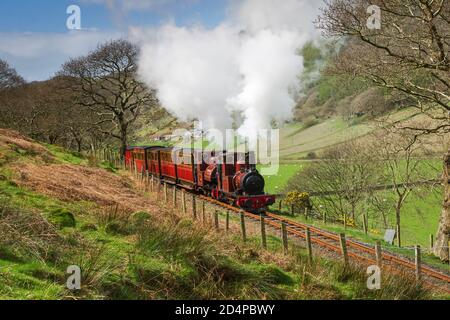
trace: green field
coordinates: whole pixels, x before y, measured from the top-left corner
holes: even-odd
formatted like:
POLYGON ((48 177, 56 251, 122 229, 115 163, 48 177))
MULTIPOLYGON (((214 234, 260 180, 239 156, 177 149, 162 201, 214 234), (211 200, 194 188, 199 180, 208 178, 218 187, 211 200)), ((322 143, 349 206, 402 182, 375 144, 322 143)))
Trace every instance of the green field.
MULTIPOLYGON (((284 189, 287 183, 292 177, 303 169, 307 162, 301 162, 293 164, 280 164, 279 167, 278 174, 275 175, 265 176, 266 185, 265 189, 267 193, 276 194, 284 193, 284 189)), ((257 168, 261 170, 261 167, 257 168)))
MULTIPOLYGON (((308 153, 318 153, 332 146, 335 146, 350 140, 361 138, 374 131, 380 123, 376 120, 367 120, 363 118, 357 118, 351 121, 346 121, 340 117, 337 117, 328 119, 313 126, 305 128, 301 123, 292 123, 280 129, 280 159, 283 161, 295 161, 304 159, 308 153)), ((411 108, 402 110, 393 114, 389 118, 390 121, 396 121, 410 119, 417 111, 411 108)))
MULTIPOLYGON (((402 242, 404 246, 411 247, 418 244, 425 248, 429 248, 429 243, 430 235, 436 233, 441 212, 442 194, 442 189, 438 186, 431 191, 428 186, 422 186, 417 189, 407 200, 403 208, 401 225, 402 229, 402 242)), ((266 183, 266 192, 273 194, 280 194, 285 192, 285 188, 289 180, 296 174, 308 165, 308 161, 299 161, 293 164, 281 164, 277 175, 265 177, 266 183)), ((419 166, 427 174, 433 175, 438 167, 440 160, 428 160, 419 166)), ((377 239, 384 234, 385 229, 380 221, 370 221, 370 228, 378 233, 372 235, 377 239)), ((395 222, 393 210, 388 213, 388 222, 390 226, 394 226, 395 222)), ((340 226, 327 225, 322 227, 330 229, 337 228, 336 230, 340 231, 340 226)), ((387 199, 390 195, 390 191, 380 191, 387 199)))

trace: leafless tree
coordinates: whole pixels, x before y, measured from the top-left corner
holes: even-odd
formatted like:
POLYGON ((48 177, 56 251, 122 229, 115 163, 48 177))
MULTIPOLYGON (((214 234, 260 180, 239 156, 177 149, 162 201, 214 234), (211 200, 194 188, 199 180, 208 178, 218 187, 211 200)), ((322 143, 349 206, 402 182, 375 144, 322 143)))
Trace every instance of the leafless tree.
MULTIPOLYGON (((435 171, 424 167, 429 166, 428 162, 423 159, 424 151, 423 144, 417 138, 413 132, 406 130, 396 130, 395 127, 386 127, 381 130, 374 133, 370 142, 369 147, 373 149, 373 160, 380 164, 383 168, 382 173, 382 182, 390 186, 394 196, 389 203, 394 209, 397 233, 397 244, 401 247, 401 224, 402 210, 407 200, 415 190, 422 184, 427 181, 431 182, 438 176, 426 176, 435 171)), ((375 194, 373 203, 381 203, 375 194)))
POLYGON ((326 212, 328 216, 336 220, 341 219, 343 215, 354 220, 360 215, 365 212, 362 212, 364 205, 372 192, 371 187, 377 184, 380 175, 378 171, 379 166, 372 158, 363 144, 354 141, 334 147, 324 152, 323 156, 323 160, 312 163, 303 171, 294 177, 288 184, 288 190, 293 190, 317 193, 321 195, 313 198, 313 204, 317 210, 326 212))
POLYGON ((21 85, 25 83, 25 80, 18 74, 16 70, 11 67, 10 66, 6 61, 0 59, 0 90, 1 90, 14 87, 21 85))
POLYGON ((73 80, 72 89, 80 94, 80 105, 87 108, 96 115, 96 125, 100 131, 120 140, 122 152, 126 148, 132 124, 136 121, 144 108, 151 108, 157 104, 153 90, 147 89, 136 77, 138 48, 125 40, 116 40, 99 46, 96 50, 86 56, 70 60, 64 64, 58 76, 73 80))
POLYGON ((64 87, 63 83, 58 79, 51 79, 46 81, 29 83, 21 86, 5 90, 0 93, 0 122, 2 126, 19 131, 35 139, 52 144, 58 144, 72 148, 71 144, 75 144, 75 149, 79 151, 83 148, 83 142, 87 140, 88 132, 92 127, 90 124, 95 115, 82 112, 77 102, 77 97, 76 93, 64 87))
MULTIPOLYGON (((445 133, 450 132, 450 12, 450 2, 446 0, 433 1, 429 0, 327 0, 325 7, 317 21, 317 25, 328 36, 348 39, 349 45, 340 54, 332 71, 336 73, 349 74, 369 78, 379 85, 405 94, 415 99, 418 111, 434 119, 433 126, 405 128, 416 131, 417 135, 445 133), (381 29, 369 28, 367 24, 370 15, 368 11, 369 5, 377 5, 381 11, 381 29)), ((445 157, 443 181, 445 190, 443 209, 434 253, 444 260, 449 258, 447 248, 450 232, 450 178, 448 174, 450 165, 450 149, 445 157)))

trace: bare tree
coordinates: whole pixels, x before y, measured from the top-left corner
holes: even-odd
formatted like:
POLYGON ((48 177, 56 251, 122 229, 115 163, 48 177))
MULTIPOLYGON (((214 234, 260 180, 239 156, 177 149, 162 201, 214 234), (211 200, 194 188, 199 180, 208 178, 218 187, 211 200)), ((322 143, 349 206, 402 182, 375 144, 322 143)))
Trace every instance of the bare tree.
MULTIPOLYGON (((425 114, 434 120, 432 126, 406 128, 416 131, 418 135, 425 134, 448 133, 450 129, 450 8, 450 2, 446 0, 433 1, 429 0, 356 0, 328 0, 317 22, 318 27, 323 29, 326 35, 334 37, 346 37, 350 44, 340 55, 332 72, 362 76, 370 79, 380 86, 404 93, 415 100, 419 112, 425 114), (370 16, 368 9, 370 5, 377 5, 381 12, 381 29, 369 28, 367 23, 370 16)), ((445 190, 443 209, 434 253, 444 260, 449 259, 447 245, 450 233, 450 178, 448 174, 448 168, 450 161, 450 149, 444 160, 445 168, 443 176, 443 181, 445 190)))
POLYGON ((58 144, 69 147, 75 144, 75 148, 80 152, 91 128, 90 122, 96 117, 91 113, 84 112, 77 103, 78 97, 76 93, 64 87, 66 83, 57 78, 40 82, 35 82, 12 88, 0 92, 0 122, 2 126, 19 131, 35 139, 52 144, 58 144))
POLYGON ((16 70, 9 66, 9 64, 5 61, 0 59, 0 90, 1 90, 14 87, 21 85, 25 83, 25 80, 18 74, 16 70))
POLYGON ((318 197, 313 197, 313 205, 320 211, 325 211, 328 216, 337 220, 341 219, 343 215, 354 220, 360 215, 364 213, 362 204, 366 203, 372 191, 370 188, 378 183, 379 175, 378 171, 379 167, 377 163, 373 161, 371 154, 368 153, 365 145, 355 142, 349 142, 349 143, 337 146, 324 152, 323 157, 324 160, 312 163, 303 171, 290 180, 288 184, 288 190, 304 191, 317 193, 318 197))
POLYGON ((116 40, 99 46, 96 50, 86 56, 74 59, 64 64, 58 75, 74 80, 73 90, 80 93, 80 105, 87 108, 96 115, 98 120, 95 124, 101 132, 120 140, 122 152, 127 146, 131 126, 139 116, 144 108, 151 108, 157 104, 153 90, 147 89, 136 77, 138 48, 125 40, 116 40))
MULTIPOLYGON (((427 176, 431 170, 425 170, 428 165, 427 161, 423 159, 424 151, 423 144, 417 138, 413 132, 405 130, 399 131, 392 127, 387 127, 373 134, 373 140, 370 145, 373 149, 374 161, 377 161, 383 168, 383 182, 387 184, 393 192, 394 198, 389 202, 394 210, 397 233, 397 244, 401 247, 401 224, 402 210, 407 200, 414 191, 418 187, 427 180, 431 181, 437 178, 437 176, 427 176)), ((381 201, 374 200, 375 204, 381 201)))

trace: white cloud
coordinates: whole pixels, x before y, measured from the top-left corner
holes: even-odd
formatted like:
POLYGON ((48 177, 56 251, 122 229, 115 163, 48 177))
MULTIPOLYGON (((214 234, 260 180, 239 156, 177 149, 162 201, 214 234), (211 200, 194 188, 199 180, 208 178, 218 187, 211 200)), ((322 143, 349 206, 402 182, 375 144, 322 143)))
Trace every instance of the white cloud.
POLYGON ((11 65, 15 67, 22 76, 29 81, 46 79, 54 75, 61 65, 70 58, 86 54, 91 50, 95 49, 98 43, 121 37, 120 33, 110 33, 95 31, 90 31, 75 31, 67 33, 0 33, 0 58, 7 60, 11 65))

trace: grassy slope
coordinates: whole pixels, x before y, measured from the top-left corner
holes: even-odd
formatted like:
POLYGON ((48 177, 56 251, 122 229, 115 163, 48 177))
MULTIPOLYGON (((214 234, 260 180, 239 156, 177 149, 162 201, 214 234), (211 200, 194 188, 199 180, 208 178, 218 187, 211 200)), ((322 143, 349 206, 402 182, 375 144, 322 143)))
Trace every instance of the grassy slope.
MULTIPOLYGON (((363 118, 355 119, 353 123, 349 123, 338 117, 330 119, 308 128, 303 128, 302 124, 296 123, 291 124, 285 127, 280 130, 280 159, 286 161, 301 160, 310 152, 319 152, 329 147, 334 146, 349 140, 360 138, 374 130, 376 123, 375 121, 368 121, 363 118)), ((408 119, 416 112, 414 109, 405 109, 390 116, 390 120, 393 121, 408 119)))
MULTIPOLYGON (((403 219, 402 223, 403 231, 403 241, 406 246, 412 246, 418 243, 425 248, 429 246, 429 236, 436 232, 441 212, 441 202, 442 192, 441 188, 434 188, 436 189, 429 193, 425 186, 416 193, 413 193, 406 201, 403 211, 403 219)), ((278 194, 283 192, 289 179, 307 165, 307 161, 303 162, 297 162, 294 164, 281 164, 278 175, 266 177, 266 192, 271 193, 278 194)), ((380 224, 373 227, 380 232, 384 232, 380 224)), ((392 214, 390 216, 390 223, 394 225, 394 218, 392 214)), ((383 192, 388 198, 390 192, 383 192)))
MULTIPOLYGON (((437 187, 430 192, 426 187, 420 188, 407 199, 402 212, 402 241, 404 246, 409 248, 403 249, 391 248, 396 251, 412 256, 413 254, 412 246, 419 244, 427 251, 429 247, 430 234, 435 234, 437 229, 441 212, 442 193, 442 189, 437 187)), ((290 178, 308 165, 308 161, 302 161, 298 160, 291 164, 281 164, 279 172, 276 176, 266 176, 266 192, 276 194, 283 193, 285 187, 290 178)), ((384 233, 384 227, 378 222, 371 221, 371 229, 376 232, 367 237, 361 232, 357 230, 346 230, 346 233, 352 235, 357 238, 373 243, 377 240, 381 240, 384 233)), ((337 232, 344 232, 342 225, 329 224, 325 225, 318 221, 313 222, 310 220, 307 222, 316 224, 322 228, 337 232)), ((426 257, 426 261, 439 266, 443 265, 435 259, 431 255, 426 257)), ((428 160, 433 167, 439 167, 440 160, 428 160)), ((434 173, 429 164, 423 164, 423 170, 429 170, 430 174, 434 173)), ((395 224, 393 213, 391 212, 388 217, 391 225, 395 224)), ((388 191, 379 191, 387 197, 390 196, 388 191)), ((305 222, 301 216, 296 218, 305 222)), ((449 266, 444 267, 450 270, 449 266)), ((286 207, 285 211, 290 211, 286 207)))
MULTIPOLYGON (((243 246, 238 236, 224 237, 196 227, 189 219, 176 216, 166 206, 155 201, 163 218, 150 217, 147 213, 132 214, 125 212, 114 213, 89 201, 64 202, 20 187, 12 181, 15 175, 10 166, 24 161, 39 162, 26 153, 2 149, 0 172, 0 192, 4 205, 1 210, 0 231, 25 228, 26 233, 21 232, 15 240, 11 242, 10 236, 2 236, 0 244, 0 299, 143 299, 164 298, 213 299, 217 298, 254 299, 311 299, 394 298, 428 298, 428 293, 415 286, 402 286, 403 290, 398 290, 401 280, 388 278, 382 291, 368 291, 365 287, 365 275, 361 271, 341 269, 340 265, 318 258, 313 266, 308 266, 303 249, 295 249, 296 255, 285 257, 275 252, 280 246, 278 238, 269 237, 270 252, 261 251, 258 239, 250 235, 249 243, 243 246), (65 289, 66 267, 73 264, 81 266, 83 273, 83 290, 79 292, 70 292, 65 289), (48 222, 55 210, 73 213, 76 220, 76 227, 49 227, 48 222), (54 234, 55 238, 48 240, 35 230, 36 225, 47 226, 46 234, 54 234), (15 220, 5 220, 5 217, 22 217, 24 222, 15 224, 15 220), (7 223, 8 229, 1 229, 7 223)), ((48 147, 58 163, 87 165, 87 160, 75 154, 70 154, 59 148, 48 147)))

